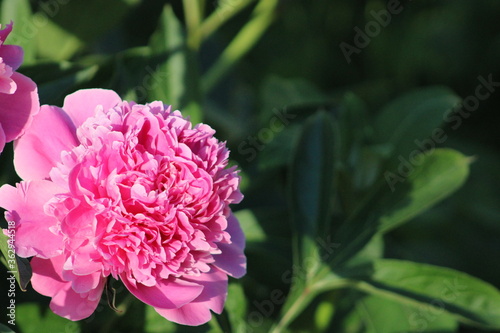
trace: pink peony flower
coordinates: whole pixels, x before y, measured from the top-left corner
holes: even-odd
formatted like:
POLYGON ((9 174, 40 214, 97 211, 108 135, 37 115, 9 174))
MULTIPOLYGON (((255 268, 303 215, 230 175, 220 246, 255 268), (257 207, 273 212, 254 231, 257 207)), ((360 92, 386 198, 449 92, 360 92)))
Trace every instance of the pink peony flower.
POLYGON ((15 144, 15 167, 22 180, 16 187, 5 185, 0 188, 0 206, 6 209, 6 219, 16 223, 16 252, 23 257, 35 256, 31 261, 33 271, 32 284, 36 291, 52 298, 50 307, 56 314, 72 320, 79 320, 90 316, 97 306, 107 279, 111 276, 122 281, 131 293, 169 320, 186 325, 199 325, 210 320, 212 311, 221 313, 226 298, 228 274, 237 278, 245 275, 244 236, 229 206, 240 201, 239 180, 235 168, 227 168, 228 151, 224 144, 213 137, 215 131, 202 123, 193 127, 182 115, 159 102, 142 105, 122 101, 114 91, 93 89, 79 91, 66 97, 63 108, 44 105, 25 134, 15 144))
POLYGON ((33 115, 37 113, 40 107, 39 102, 37 88, 36 84, 29 78, 16 72, 23 60, 23 51, 21 47, 14 45, 3 45, 6 39, 12 30, 13 23, 9 23, 4 29, 0 29, 0 153, 2 152, 6 142, 19 138, 30 123, 33 115))

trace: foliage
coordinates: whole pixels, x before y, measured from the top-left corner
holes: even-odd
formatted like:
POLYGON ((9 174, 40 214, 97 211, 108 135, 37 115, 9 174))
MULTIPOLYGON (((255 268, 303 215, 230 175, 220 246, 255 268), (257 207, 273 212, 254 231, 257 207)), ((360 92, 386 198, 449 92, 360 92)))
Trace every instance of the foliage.
MULTIPOLYGON (((344 332, 363 333, 500 331, 500 271, 496 254, 500 252, 500 200, 496 132, 499 101, 496 79, 499 73, 500 31, 496 22, 500 7, 497 1, 439 1, 401 2, 399 12, 391 15, 387 2, 240 0, 185 0, 181 2, 158 0, 68 1, 58 0, 0 0, 0 22, 14 21, 14 31, 8 42, 25 48, 25 62, 20 71, 38 83, 41 103, 61 105, 65 95, 85 87, 113 88, 124 98, 141 102, 160 100, 189 115, 194 122, 208 122, 229 145, 233 162, 240 166, 245 199, 236 212, 247 238, 248 273, 243 279, 231 281, 225 311, 203 327, 183 327, 168 322, 151 308, 130 299, 123 285, 116 283, 117 313, 110 309, 105 298, 92 317, 73 323, 49 312, 46 299, 35 294, 29 285, 27 293, 16 293, 16 332, 344 332), (347 56, 338 45, 345 42, 359 50, 347 56), (368 31, 370 24, 380 32, 368 31)), ((2 183, 13 183, 17 178, 10 164, 12 145, 0 156, 2 183)), ((6 258, 9 252, 4 239, 1 248, 6 258)), ((6 279, 2 278, 2 290, 8 290, 6 279)), ((0 325, 1 332, 9 332, 8 326, 0 325)), ((2 296, 2 310, 9 300, 2 296)))

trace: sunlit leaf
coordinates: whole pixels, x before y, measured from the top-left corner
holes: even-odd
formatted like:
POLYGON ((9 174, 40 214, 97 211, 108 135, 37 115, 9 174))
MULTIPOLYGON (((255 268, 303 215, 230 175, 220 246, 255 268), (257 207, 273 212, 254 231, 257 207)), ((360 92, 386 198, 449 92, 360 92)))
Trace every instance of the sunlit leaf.
POLYGON ((398 171, 386 173, 385 180, 371 195, 366 202, 361 203, 358 209, 346 222, 340 230, 337 240, 346 246, 340 248, 341 253, 332 262, 337 265, 346 260, 362 248, 378 232, 385 232, 408 221, 445 198, 458 189, 466 180, 469 170, 470 159, 456 151, 448 149, 437 149, 430 154, 421 154, 414 160, 419 162, 410 166, 407 174, 398 171))

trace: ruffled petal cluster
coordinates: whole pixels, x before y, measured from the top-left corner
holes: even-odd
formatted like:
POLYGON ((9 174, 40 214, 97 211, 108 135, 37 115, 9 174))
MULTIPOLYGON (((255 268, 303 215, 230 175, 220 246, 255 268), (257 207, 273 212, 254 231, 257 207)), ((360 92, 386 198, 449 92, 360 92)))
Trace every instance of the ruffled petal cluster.
POLYGON ((237 172, 234 167, 228 168, 228 148, 214 137, 215 130, 204 124, 194 126, 178 112, 160 102, 143 105, 122 101, 117 94, 109 90, 93 89, 79 91, 66 97, 63 108, 43 106, 21 138, 16 141, 14 162, 16 170, 23 180, 15 188, 7 184, 0 188, 0 206, 6 209, 7 220, 16 222, 17 235, 16 250, 21 257, 34 257, 31 262, 33 270, 32 285, 39 293, 51 297, 51 308, 55 313, 72 320, 79 320, 90 316, 97 306, 108 278, 120 279, 131 293, 169 320, 186 325, 199 325, 211 319, 211 311, 218 313, 222 311, 226 296, 228 275, 238 278, 245 274, 244 235, 229 206, 242 200, 237 172))
POLYGON ((12 30, 13 24, 11 23, 2 29, 0 24, 0 152, 2 152, 6 142, 12 141, 20 137, 29 125, 33 117, 39 110, 39 102, 36 84, 29 78, 21 74, 16 72, 23 60, 23 52, 22 48, 16 45, 4 45, 5 41, 12 30))

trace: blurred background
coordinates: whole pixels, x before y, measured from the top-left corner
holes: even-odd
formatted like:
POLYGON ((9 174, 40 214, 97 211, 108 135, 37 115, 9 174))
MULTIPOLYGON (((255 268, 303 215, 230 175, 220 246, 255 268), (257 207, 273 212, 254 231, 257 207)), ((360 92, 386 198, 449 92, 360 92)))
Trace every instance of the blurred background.
MULTIPOLYGON (((458 269, 500 287, 500 133, 500 2, 492 0, 418 1, 277 0, 269 25, 240 57, 217 75, 212 72, 213 66, 243 26, 255 16, 253 1, 240 0, 210 0, 205 2, 206 16, 220 8, 220 27, 201 43, 193 41, 194 59, 169 63, 176 53, 158 43, 159 35, 175 43, 177 25, 165 19, 165 5, 171 5, 173 15, 184 25, 184 8, 181 1, 147 0, 52 0, 42 1, 0 0, 0 17, 2 25, 14 20, 14 31, 6 43, 23 45, 26 59, 20 70, 38 84, 42 104, 61 105, 65 95, 81 88, 97 87, 114 89, 126 99, 143 102, 161 99, 169 105, 172 94, 194 119, 199 119, 215 128, 219 139, 226 140, 232 152, 231 158, 242 170, 244 201, 233 209, 241 211, 239 217, 253 220, 257 227, 248 238, 248 275, 241 280, 248 313, 256 310, 274 289, 287 291, 290 286, 283 277, 292 264, 286 180, 288 156, 304 116, 322 108, 335 114, 347 96, 354 96, 365 112, 353 116, 352 121, 363 125, 365 132, 359 139, 370 141, 370 127, 381 108, 393 99, 417 88, 436 86, 448 87, 462 98, 476 95, 478 86, 489 80, 489 96, 483 99, 458 122, 442 124, 448 138, 440 146, 453 148, 475 158, 466 184, 453 195, 407 224, 385 235, 384 257, 405 259, 458 269), (177 83, 170 71, 179 65, 190 77, 177 83), (282 122, 273 127, 273 118, 282 122)), ((105 321, 112 312, 104 303, 95 320, 74 325, 49 313, 47 299, 29 290, 16 296, 18 307, 18 324, 15 330, 21 332, 139 332, 150 313, 134 304, 140 315, 105 321)), ((328 320, 306 313, 295 322, 297 332, 338 332, 328 320), (316 318, 316 328, 309 327, 310 318, 316 318)), ((11 165, 12 143, 0 158, 0 181, 13 184, 17 179, 11 165)), ((147 332, 208 331, 207 327, 190 329, 148 324, 147 332)), ((443 332, 483 332, 475 328, 457 327, 443 332)), ((279 315, 279 304, 264 318, 271 321, 279 315)), ((6 289, 6 272, 1 270, 0 289, 6 289)), ((8 300, 2 295, 0 308, 5 309, 8 300)), ((346 332, 364 332, 368 330, 344 328, 346 332)), ((254 38, 251 31, 242 40, 254 38)))

